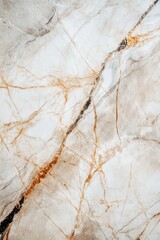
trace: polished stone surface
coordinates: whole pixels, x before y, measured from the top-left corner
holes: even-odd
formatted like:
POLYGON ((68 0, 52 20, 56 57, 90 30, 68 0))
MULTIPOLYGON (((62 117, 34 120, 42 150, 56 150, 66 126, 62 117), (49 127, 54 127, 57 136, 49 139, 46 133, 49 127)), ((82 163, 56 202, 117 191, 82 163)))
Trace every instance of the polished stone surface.
POLYGON ((160 1, 146 0, 54 0, 0 0, 0 142, 0 233, 1 239, 10 240, 111 240, 160 240, 160 234, 160 1))

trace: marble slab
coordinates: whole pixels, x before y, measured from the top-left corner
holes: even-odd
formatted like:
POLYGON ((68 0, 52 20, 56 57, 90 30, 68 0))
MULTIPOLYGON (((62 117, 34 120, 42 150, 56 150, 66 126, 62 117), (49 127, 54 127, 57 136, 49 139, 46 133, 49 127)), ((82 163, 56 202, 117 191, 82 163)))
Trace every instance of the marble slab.
POLYGON ((40 0, 0 0, 0 239, 9 240, 142 240, 160 240, 160 0, 154 0, 40 0))

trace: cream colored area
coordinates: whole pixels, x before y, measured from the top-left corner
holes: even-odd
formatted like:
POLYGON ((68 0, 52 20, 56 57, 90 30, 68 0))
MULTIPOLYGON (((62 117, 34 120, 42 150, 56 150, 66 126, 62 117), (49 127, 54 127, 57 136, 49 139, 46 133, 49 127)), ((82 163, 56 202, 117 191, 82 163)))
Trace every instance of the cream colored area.
POLYGON ((23 195, 24 201, 21 208, 2 234, 0 239, 11 240, 111 240, 160 240, 160 234, 160 57, 160 1, 147 0, 143 1, 135 0, 53 0, 0 0, 0 162, 0 230, 5 219, 19 202, 23 195))

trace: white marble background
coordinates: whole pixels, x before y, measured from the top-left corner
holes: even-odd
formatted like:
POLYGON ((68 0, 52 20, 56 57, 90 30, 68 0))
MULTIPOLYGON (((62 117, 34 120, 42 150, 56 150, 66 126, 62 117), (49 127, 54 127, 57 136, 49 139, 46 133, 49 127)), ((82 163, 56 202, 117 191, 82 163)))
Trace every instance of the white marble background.
POLYGON ((160 240, 160 234, 160 2, 151 0, 9 0, 0 0, 0 7, 0 222, 1 239, 18 240, 61 240, 65 239, 74 240, 129 240, 160 240), (14 208, 18 206, 22 197, 24 198, 21 208, 3 230, 4 221, 14 208))

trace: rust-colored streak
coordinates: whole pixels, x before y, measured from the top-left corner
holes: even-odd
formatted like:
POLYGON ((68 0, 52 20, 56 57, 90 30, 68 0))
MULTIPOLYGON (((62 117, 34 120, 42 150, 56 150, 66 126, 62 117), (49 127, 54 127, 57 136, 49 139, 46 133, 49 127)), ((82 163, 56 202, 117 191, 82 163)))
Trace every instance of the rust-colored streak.
POLYGON ((9 239, 9 235, 11 227, 12 224, 10 224, 8 230, 7 228, 6 239, 7 240, 9 239))
POLYGON ((119 78, 118 85, 116 92, 116 129, 117 135, 120 141, 121 141, 119 133, 118 123, 119 117, 119 101, 118 103, 119 99, 119 92, 120 80, 119 78))
POLYGON ((139 41, 139 37, 137 36, 128 36, 127 39, 127 45, 132 47, 136 45, 139 41))
POLYGON ((156 217, 160 216, 160 212, 157 212, 159 213, 154 214, 151 219, 152 219, 156 217))
POLYGON ((90 172, 88 176, 86 179, 85 184, 89 184, 92 178, 92 176, 90 172))
POLYGON ((63 141, 59 149, 54 157, 51 162, 42 168, 40 170, 37 174, 33 180, 31 184, 27 190, 25 194, 25 198, 27 198, 28 195, 31 194, 31 193, 34 189, 36 185, 40 183, 41 179, 44 179, 48 173, 57 162, 60 156, 64 146, 64 143, 66 139, 66 136, 63 140, 63 141))
POLYGON ((73 238, 75 234, 75 230, 73 230, 69 238, 69 240, 73 239, 73 238))
POLYGON ((15 138, 11 143, 11 144, 15 144, 17 140, 22 134, 24 130, 23 127, 19 132, 15 138))
MULTIPOLYGON (((144 44, 148 41, 154 38, 150 36, 149 38, 149 33, 146 34, 143 34, 135 36, 134 36, 131 34, 128 35, 127 40, 127 46, 130 47, 134 47, 138 45, 139 45, 139 46, 144 44)), ((150 35, 152 33, 151 31, 150 35)))
POLYGON ((144 228, 141 233, 140 233, 136 239, 137 240, 141 240, 141 238, 144 234, 151 220, 155 218, 160 216, 160 212, 157 212, 159 213, 154 214, 147 222, 144 228))
POLYGON ((97 147, 98 143, 97 128, 97 119, 98 119, 95 105, 93 103, 94 117, 94 123, 93 130, 95 137, 94 136, 95 140, 95 146, 93 154, 93 165, 92 163, 93 167, 96 163, 96 159, 97 147))

